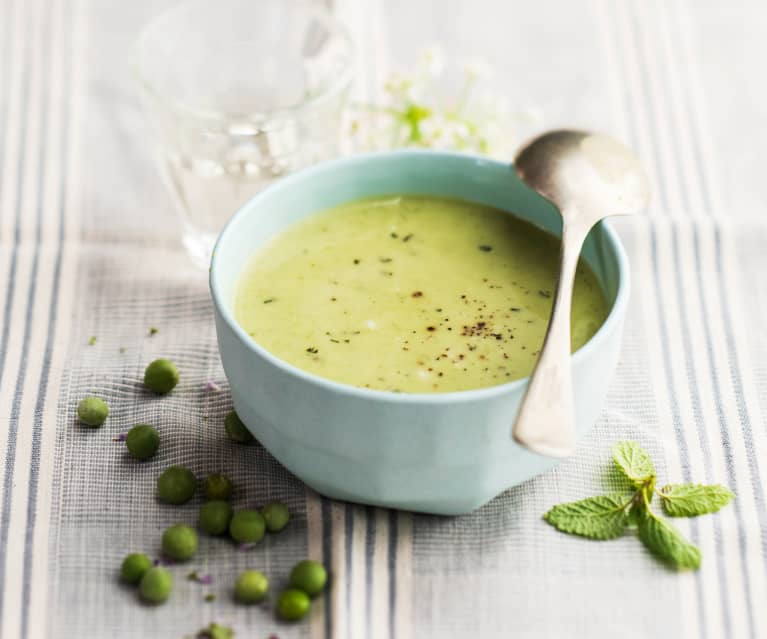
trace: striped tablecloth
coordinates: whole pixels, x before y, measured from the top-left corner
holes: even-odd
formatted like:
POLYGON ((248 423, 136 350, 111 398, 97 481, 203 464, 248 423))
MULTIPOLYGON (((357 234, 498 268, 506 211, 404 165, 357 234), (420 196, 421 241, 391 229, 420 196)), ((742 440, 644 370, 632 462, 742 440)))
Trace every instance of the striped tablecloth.
POLYGON ((408 65, 422 45, 437 42, 460 56, 483 55, 498 68, 497 85, 516 105, 538 107, 546 127, 566 124, 611 131, 637 148, 650 168, 655 196, 647 216, 615 224, 628 247, 635 280, 621 359, 602 416, 573 459, 499 497, 476 513, 455 519, 423 516, 332 502, 308 491, 258 447, 237 447, 221 436, 221 419, 231 406, 217 352, 205 278, 187 262, 169 202, 150 160, 145 129, 128 73, 129 47, 138 28, 165 4, 150 0, 0 0, 0 638, 82 639, 184 637, 214 620, 234 627, 238 637, 386 638, 767 637, 767 423, 767 183, 761 166, 767 142, 766 38, 767 6, 758 1, 672 0, 579 1, 381 0, 339 2, 338 7, 361 43, 361 90, 372 92, 390 65, 408 65), (564 536, 541 521, 551 504, 600 492, 613 440, 636 438, 650 451, 664 480, 722 482, 738 493, 735 502, 718 515, 679 523, 704 553, 700 572, 679 574, 663 569, 631 535, 606 544, 564 536), (142 607, 115 574, 127 551, 158 553, 159 530, 178 520, 193 522, 198 503, 171 510, 153 500, 154 477, 170 463, 188 464, 199 474, 226 469, 240 486, 238 505, 282 498, 296 514, 289 530, 247 554, 204 538, 199 560, 190 567, 214 577, 208 588, 184 579, 185 569, 175 568, 178 584, 171 603, 155 608, 142 607), (277 625, 268 606, 245 608, 231 602, 230 583, 247 565, 264 569, 279 589, 294 559, 315 556, 332 567, 332 589, 314 607, 310 622, 290 627, 277 625), (132 464, 114 437, 139 421, 154 423, 164 441, 156 460, 132 464), (142 367, 157 355, 171 357, 182 369, 182 383, 168 398, 152 399, 141 390, 142 367), (76 402, 87 392, 106 397, 113 411, 105 428, 85 430, 74 419, 76 402), (206 378, 222 383, 221 393, 204 389, 206 378), (216 592, 216 602, 203 603, 206 592, 216 592))

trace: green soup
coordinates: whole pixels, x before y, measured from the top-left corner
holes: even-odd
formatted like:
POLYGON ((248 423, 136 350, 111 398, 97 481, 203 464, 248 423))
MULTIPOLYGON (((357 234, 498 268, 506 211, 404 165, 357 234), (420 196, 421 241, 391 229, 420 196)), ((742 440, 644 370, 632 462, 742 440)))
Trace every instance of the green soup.
MULTIPOLYGON (((244 270, 236 296, 235 317, 256 342, 281 359, 316 375, 359 387, 413 393, 460 391, 497 385, 529 375, 537 359, 548 322, 557 272, 559 240, 527 223, 490 207, 457 200, 410 195, 357 201, 314 215, 289 227, 260 248, 244 270)), ((571 320, 573 350, 579 348, 596 332, 608 313, 605 299, 593 272, 582 262, 577 271, 571 320)))

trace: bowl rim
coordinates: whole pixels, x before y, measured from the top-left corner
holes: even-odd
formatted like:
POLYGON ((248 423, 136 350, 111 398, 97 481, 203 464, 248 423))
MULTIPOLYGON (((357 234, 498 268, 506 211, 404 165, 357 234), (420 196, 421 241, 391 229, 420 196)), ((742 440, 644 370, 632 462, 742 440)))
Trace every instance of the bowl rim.
MULTIPOLYGON (((363 388, 325 378, 303 370, 274 355, 252 338, 237 322, 224 299, 218 280, 217 266, 221 259, 219 249, 236 230, 237 225, 244 219, 260 200, 267 198, 276 191, 290 189, 307 179, 328 171, 338 171, 349 165, 386 159, 395 161, 401 157, 424 156, 472 161, 482 160, 485 164, 509 166, 504 162, 475 154, 421 149, 404 149, 392 151, 376 151, 337 158, 316 164, 281 179, 249 199, 234 213, 221 232, 214 247, 209 272, 209 286, 215 308, 243 346, 285 373, 324 390, 361 399, 395 403, 443 405, 458 402, 483 400, 513 393, 527 384, 529 376, 492 386, 475 389, 437 393, 409 393, 363 388)), ((593 336, 580 348, 571 355, 572 365, 576 365, 601 346, 623 317, 630 296, 630 269, 627 255, 618 235, 605 219, 601 221, 602 227, 616 258, 618 281, 617 293, 607 317, 593 336)))

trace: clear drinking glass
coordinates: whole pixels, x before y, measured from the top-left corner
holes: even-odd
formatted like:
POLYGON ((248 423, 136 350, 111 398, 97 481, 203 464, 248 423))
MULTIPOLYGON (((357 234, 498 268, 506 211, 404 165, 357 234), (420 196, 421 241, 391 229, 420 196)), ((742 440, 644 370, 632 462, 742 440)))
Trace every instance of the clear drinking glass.
POLYGON ((148 115, 155 130, 155 140, 163 174, 177 203, 183 226, 183 243, 196 263, 207 269, 214 241, 224 224, 244 201, 279 177, 310 164, 338 154, 343 110, 352 76, 353 46, 346 32, 327 9, 318 3, 295 0, 194 0, 164 12, 145 27, 137 40, 136 71, 148 115))

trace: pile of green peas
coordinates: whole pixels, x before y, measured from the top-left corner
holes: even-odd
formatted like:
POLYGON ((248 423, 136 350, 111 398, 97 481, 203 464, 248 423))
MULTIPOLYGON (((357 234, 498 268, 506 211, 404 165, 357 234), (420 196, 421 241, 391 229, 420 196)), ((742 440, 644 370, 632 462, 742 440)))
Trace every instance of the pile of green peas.
MULTIPOLYGON (((142 553, 131 553, 121 563, 120 574, 123 581, 136 586, 142 599, 149 603, 159 604, 167 600, 173 588, 173 577, 166 568, 154 565, 148 556, 142 553)), ((166 530, 162 538, 163 552, 174 559, 181 559, 193 556, 197 547, 197 535, 190 527, 179 524, 166 530)), ((140 424, 133 427, 124 438, 129 454, 142 461, 153 457, 161 444, 156 428, 146 424, 140 424)), ((169 359, 158 359, 148 364, 144 376, 144 386, 154 392, 164 394, 170 392, 179 381, 179 370, 169 359)), ((77 414, 80 423, 90 427, 100 427, 105 423, 109 414, 109 407, 103 399, 93 396, 87 396, 78 403, 77 414)), ((166 485, 165 490, 180 504, 188 489, 188 476, 178 477, 179 472, 175 471, 163 481, 166 485)))
MULTIPOLYGON (((220 472, 206 477, 204 494, 207 500, 200 508, 198 526, 206 534, 218 536, 228 533, 232 540, 241 544, 258 544, 268 532, 275 533, 284 529, 291 519, 287 505, 277 501, 269 502, 261 510, 243 509, 235 512, 229 501, 234 488, 231 480, 220 472)), ((297 621, 306 616, 311 608, 311 599, 321 593, 327 582, 327 571, 320 562, 304 559, 294 566, 289 577, 289 587, 280 593, 276 603, 276 614, 284 621, 297 621)), ((159 604, 168 600, 173 588, 173 576, 167 568, 154 564, 145 553, 131 553, 124 558, 120 570, 122 581, 138 587, 140 597, 148 603, 159 604)), ((170 466, 157 479, 157 495, 162 502, 175 505, 183 504, 194 498, 198 482, 190 469, 180 466, 170 466)), ((175 561, 186 561, 195 556, 198 546, 197 532, 190 526, 181 523, 170 526, 163 533, 161 542, 163 555, 175 561)), ((141 462, 155 456, 160 444, 159 432, 149 424, 138 424, 128 432, 125 441, 129 454, 141 462)), ((148 365, 143 376, 146 389, 159 394, 169 393, 178 383, 180 377, 177 367, 169 359, 158 359, 148 365)), ((262 602, 268 594, 269 580, 260 570, 246 570, 239 575, 234 586, 235 599, 246 604, 262 602)), ((105 401, 97 397, 86 397, 78 403, 77 412, 80 422, 92 428, 104 425, 110 411, 105 401)), ((225 415, 224 426, 227 436, 235 442, 247 444, 255 439, 234 411, 225 415)))
MULTIPOLYGON (((205 533, 214 536, 227 535, 238 544, 256 544, 263 540, 267 532, 275 533, 284 529, 290 521, 290 511, 284 503, 277 501, 268 502, 261 510, 246 509, 235 511, 229 501, 234 489, 233 482, 223 473, 214 473, 207 476, 204 483, 204 494, 206 498, 199 511, 198 528, 205 533)), ((284 620, 297 620, 306 615, 310 607, 310 597, 315 595, 323 588, 326 574, 322 566, 313 569, 321 576, 311 579, 312 562, 300 562, 291 575, 290 588, 281 594, 277 603, 277 615, 284 620)), ((170 466, 157 478, 157 494, 161 502, 176 505, 184 504, 194 497, 197 487, 197 480, 192 471, 184 466, 170 466)), ((186 524, 175 524, 164 531, 162 538, 162 552, 168 558, 175 561, 187 561, 196 555, 198 543, 197 532, 186 524)), ((243 603, 261 602, 267 596, 269 581, 261 571, 247 570, 240 575, 235 584, 235 599, 243 603)), ((139 590, 141 597, 150 603, 161 603, 169 598, 173 582, 164 576, 169 572, 163 568, 159 572, 149 564, 147 571, 155 570, 147 580, 147 585, 139 590)), ((227 434, 235 433, 235 441, 246 443, 243 435, 233 430, 232 424, 241 424, 239 418, 233 419, 230 412, 225 423, 227 434)), ((130 555, 124 560, 123 578, 128 580, 127 569, 138 555, 130 555)), ((146 430, 140 425, 135 428, 150 440, 146 430)), ((131 454, 138 458, 143 458, 129 448, 131 454)), ((145 555, 141 555, 143 563, 149 562, 145 555)))
MULTIPOLYGON (((146 367, 144 375, 144 386, 149 390, 159 394, 167 394, 176 386, 180 378, 179 370, 174 363, 167 359, 156 359, 146 367)), ((139 424, 132 428, 125 439, 129 453, 138 460, 145 460, 150 458, 156 453, 160 443, 159 434, 152 426, 145 424, 139 424)), ((103 399, 93 396, 89 396, 82 399, 77 405, 77 415, 80 422, 84 425, 92 427, 100 427, 105 423, 109 414, 109 407, 103 399)))
MULTIPOLYGON (((279 532, 289 523, 290 515, 287 505, 276 501, 268 503, 260 510, 242 510, 235 512, 226 498, 232 495, 233 485, 230 479, 221 473, 207 476, 205 483, 205 495, 218 498, 205 501, 199 511, 199 529, 210 535, 222 535, 228 532, 233 541, 240 543, 259 543, 267 532, 279 532)), ((276 613, 283 620, 296 621, 307 615, 311 606, 311 598, 316 596, 324 589, 327 579, 327 571, 317 561, 305 560, 296 564, 290 574, 289 587, 280 594, 276 606, 276 613)), ((133 553, 124 559, 121 569, 122 580, 132 584, 138 584, 140 597, 150 603, 158 604, 167 600, 173 588, 173 578, 167 569, 154 565, 145 554, 133 553)), ((186 503, 195 493, 196 480, 192 472, 184 467, 173 466, 165 470, 158 479, 158 496, 162 501, 172 504, 186 503)), ((175 524, 164 531, 162 537, 162 553, 173 561, 186 561, 195 556, 198 546, 197 531, 185 524, 175 524)), ((235 600, 247 604, 262 602, 268 594, 269 582, 266 576, 258 570, 246 570, 237 577, 234 590, 235 600)))

